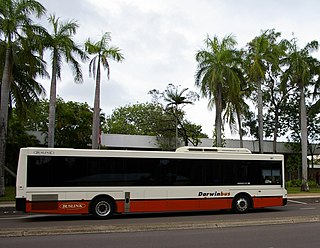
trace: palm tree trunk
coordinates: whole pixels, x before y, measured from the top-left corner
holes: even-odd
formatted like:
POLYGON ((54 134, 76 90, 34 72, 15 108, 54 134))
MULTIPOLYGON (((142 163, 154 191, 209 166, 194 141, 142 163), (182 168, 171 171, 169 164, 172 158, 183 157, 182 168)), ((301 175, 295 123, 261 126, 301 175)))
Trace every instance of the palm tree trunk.
POLYGON ((258 125, 259 143, 259 153, 264 153, 263 140, 263 107, 262 92, 262 88, 261 81, 258 81, 258 125))
POLYGON ((239 110, 237 108, 236 112, 237 116, 238 126, 239 132, 238 130, 239 134, 240 144, 240 148, 243 148, 243 135, 241 121, 241 115, 239 110))
POLYGON ((100 58, 99 58, 97 66, 96 85, 95 91, 94 106, 93 116, 92 131, 92 149, 98 149, 99 147, 99 139, 100 119, 100 79, 101 75, 100 70, 100 58))
POLYGON ((8 118, 8 109, 9 95, 11 78, 12 68, 12 56, 11 49, 8 47, 6 50, 5 64, 2 79, 1 89, 0 116, 0 196, 3 196, 5 193, 5 173, 6 153, 7 128, 8 118))
POLYGON ((302 159, 302 181, 301 190, 304 191, 309 191, 308 179, 307 158, 307 142, 308 138, 307 131, 307 121, 306 110, 305 97, 303 84, 299 86, 300 96, 300 112, 301 132, 301 139, 302 159))
POLYGON ((216 139, 216 146, 218 147, 222 147, 222 130, 221 132, 222 126, 222 120, 221 116, 222 110, 222 92, 221 88, 222 88, 221 84, 218 83, 217 87, 216 100, 216 116, 215 121, 216 139))
POLYGON ((178 146, 178 117, 177 110, 178 106, 176 104, 175 108, 174 112, 175 110, 175 147, 177 150, 178 146))
POLYGON ((54 147, 54 143, 55 125, 56 105, 56 72, 57 74, 56 67, 56 62, 54 58, 52 68, 52 74, 50 92, 49 112, 49 116, 48 135, 48 147, 54 147))
POLYGON ((277 152, 277 137, 278 133, 279 119, 279 112, 278 114, 279 109, 277 107, 275 110, 275 125, 273 135, 274 136, 273 139, 273 153, 276 154, 277 152))

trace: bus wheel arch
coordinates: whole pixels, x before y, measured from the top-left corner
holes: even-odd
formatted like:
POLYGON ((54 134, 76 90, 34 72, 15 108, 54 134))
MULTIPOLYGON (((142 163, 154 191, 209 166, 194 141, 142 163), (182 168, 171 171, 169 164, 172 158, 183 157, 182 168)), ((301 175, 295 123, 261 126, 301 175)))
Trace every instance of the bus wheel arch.
POLYGON ((253 204, 252 197, 247 193, 241 192, 234 196, 232 203, 232 208, 235 213, 243 214, 248 212, 252 207, 253 209, 253 204))
POLYGON ((111 196, 107 195, 98 195, 91 200, 90 205, 90 214, 91 214, 97 219, 107 219, 111 217, 116 211, 116 205, 115 201, 111 196))

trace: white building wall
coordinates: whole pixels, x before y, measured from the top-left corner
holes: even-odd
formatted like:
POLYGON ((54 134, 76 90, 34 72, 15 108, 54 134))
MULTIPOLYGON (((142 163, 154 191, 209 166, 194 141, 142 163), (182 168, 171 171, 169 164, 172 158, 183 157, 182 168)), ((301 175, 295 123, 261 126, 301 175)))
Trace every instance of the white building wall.
MULTIPOLYGON (((156 150, 160 149, 158 145, 157 140, 155 136, 132 135, 116 134, 101 134, 101 145, 107 147, 111 149, 137 149, 156 150)), ((258 141, 250 140, 243 140, 244 147, 255 153, 259 153, 259 146, 258 141)), ((288 146, 286 142, 277 142, 277 153, 283 154, 292 153, 288 146)), ((224 142, 226 142, 225 147, 234 148, 240 147, 240 140, 228 139, 224 142)), ((204 147, 213 147, 213 139, 207 138, 201 139, 201 143, 197 146, 204 147)), ((45 144, 45 140, 46 134, 39 132, 33 132, 28 132, 28 133, 37 137, 41 144, 45 144)), ((264 141, 264 145, 265 153, 273 153, 273 141, 264 141)), ((320 155, 320 149, 315 144, 314 155, 320 155)))
MULTIPOLYGON (((101 141, 101 145, 110 148, 123 149, 127 148, 132 149, 136 148, 141 149, 153 149, 157 150, 159 147, 155 136, 130 135, 116 134, 102 134, 101 141)), ((259 149, 258 141, 244 140, 244 148, 248 148, 251 152, 258 153, 259 149)), ((283 154, 288 153, 292 153, 288 146, 286 142, 277 142, 277 153, 281 153, 283 154)), ((240 147, 240 143, 239 140, 227 139, 226 142, 225 147, 236 148, 240 147)), ((273 141, 264 141, 264 153, 273 153, 273 141)), ((213 147, 213 139, 207 138, 205 139, 201 139, 201 143, 197 146, 204 147, 213 147)), ((314 154, 320 154, 320 148, 314 150, 314 154)))

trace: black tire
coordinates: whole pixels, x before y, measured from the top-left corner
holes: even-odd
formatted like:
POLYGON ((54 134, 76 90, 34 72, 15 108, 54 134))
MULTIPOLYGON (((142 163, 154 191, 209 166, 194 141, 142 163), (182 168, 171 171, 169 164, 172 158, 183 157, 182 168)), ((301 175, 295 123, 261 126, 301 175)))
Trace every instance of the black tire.
POLYGON ((96 198, 91 204, 91 212, 95 219, 106 219, 110 218, 113 214, 115 210, 115 206, 113 201, 111 199, 105 198, 96 198))
POLYGON ((235 197, 233 201, 233 210, 235 213, 242 214, 247 213, 251 207, 251 202, 249 197, 245 195, 240 195, 235 197))

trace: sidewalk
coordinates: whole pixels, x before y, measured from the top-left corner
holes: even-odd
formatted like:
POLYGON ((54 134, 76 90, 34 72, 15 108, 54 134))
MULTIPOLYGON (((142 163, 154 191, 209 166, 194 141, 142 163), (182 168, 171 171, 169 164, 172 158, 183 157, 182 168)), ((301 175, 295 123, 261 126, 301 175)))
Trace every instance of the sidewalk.
POLYGON ((320 198, 320 194, 318 193, 298 193, 294 194, 288 194, 288 199, 293 199, 302 198, 300 199, 307 198, 320 198))
POLYGON ((15 208, 15 202, 13 201, 3 201, 5 202, 0 202, 0 208, 15 208))

